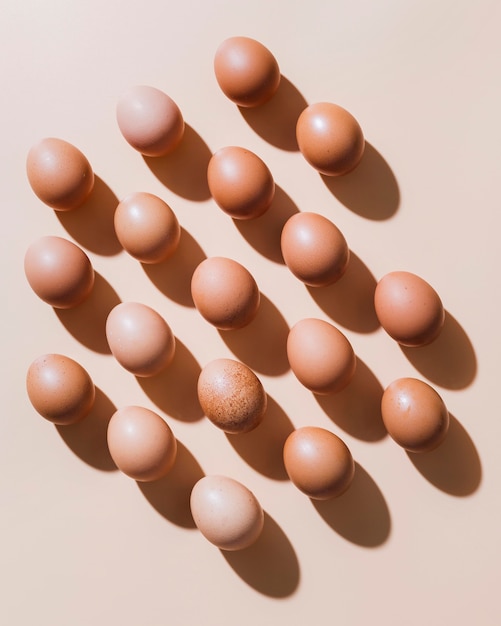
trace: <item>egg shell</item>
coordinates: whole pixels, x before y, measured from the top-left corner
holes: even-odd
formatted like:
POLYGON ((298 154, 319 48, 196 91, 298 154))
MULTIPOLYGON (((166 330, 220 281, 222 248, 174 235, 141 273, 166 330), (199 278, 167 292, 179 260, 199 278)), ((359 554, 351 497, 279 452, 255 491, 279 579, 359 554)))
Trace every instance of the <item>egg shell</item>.
POLYGON ((250 323, 256 316, 260 302, 260 292, 255 280, 248 270, 239 263, 231 259, 223 257, 210 257, 201 262, 194 271, 191 282, 191 293, 195 306, 204 319, 219 329, 226 330, 241 328, 250 323))
POLYGON ((110 312, 106 321, 106 336, 111 352, 118 362, 128 371, 139 377, 151 377, 163 371, 173 361, 175 350, 175 338, 168 324, 160 314, 150 307, 144 304, 136 302, 127 302, 116 305, 110 312))
POLYGON ((43 139, 34 145, 30 150, 27 157, 26 168, 28 180, 33 191, 40 200, 57 211, 66 211, 74 209, 83 204, 92 192, 94 185, 94 173, 88 160, 80 150, 67 141, 57 138, 50 137, 43 139))
POLYGON ((193 518, 197 527, 207 540, 222 550, 233 551, 244 549, 255 543, 262 531, 264 523, 264 512, 259 502, 253 493, 245 486, 239 482, 229 477, 216 475, 202 477, 193 487, 190 498, 190 505, 193 518))
POLYGON ((445 312, 441 299, 435 290, 423 279, 413 273, 402 271, 395 271, 387 274, 378 282, 374 296, 375 311, 381 325, 388 334, 401 345, 412 347, 422 346, 430 343, 436 339, 442 330, 445 319, 445 312))
POLYGON ((210 159, 207 172, 208 184, 211 195, 219 207, 232 218, 246 220, 255 218, 264 214, 270 206, 273 200, 275 192, 275 184, 270 170, 261 158, 249 150, 236 146, 228 146, 217 151, 210 159))
POLYGON ((185 124, 181 111, 176 103, 164 92, 154 87, 146 85, 138 85, 132 87, 124 93, 118 101, 116 113, 119 128, 126 141, 135 149, 145 156, 157 157, 166 155, 174 150, 180 143, 184 134, 185 124))
POLYGON ((177 442, 170 427, 162 417, 149 409, 139 406, 128 406, 119 409, 113 414, 108 425, 107 434, 107 441, 111 457, 119 469, 128 476, 139 482, 148 482, 160 479, 171 470, 175 462, 177 451, 177 442))
POLYGON ((26 386, 29 399, 36 411, 43 417, 54 424, 61 425, 73 424, 88 415, 94 405, 95 397, 95 386, 88 372, 77 362, 71 358, 60 354, 45 354, 34 360, 28 368, 26 380, 26 386))
POLYGON ((384 391, 381 403, 381 410, 383 422, 389 434, 396 443, 408 451, 417 453, 431 451, 440 445, 447 435, 450 419, 446 406, 440 395, 426 382, 410 377, 396 379, 384 391))
POLYGON ((348 173, 358 165, 364 153, 365 143, 363 132, 357 120, 345 109, 337 104, 326 102, 320 102, 307 106, 299 116, 296 126, 296 137, 300 151, 308 163, 318 171, 327 176, 339 176, 348 173))
POLYGON ((95 276, 94 270, 89 258, 81 248, 69 240, 55 236, 44 236, 32 243, 27 249, 24 260, 24 269, 27 280, 34 292, 45 302, 58 309, 67 309, 75 307, 86 299, 91 292, 94 284, 95 276))
POLYGON ((145 192, 135 192, 130 194, 119 203, 114 213, 114 227, 119 242, 130 255, 141 262, 147 264, 153 264, 161 262, 172 256, 177 248, 180 240, 181 230, 177 217, 169 205, 156 195, 145 192))
POLYGON ((214 58, 214 70, 217 82, 225 95, 233 102, 242 107, 255 107, 265 103, 273 96, 279 87, 281 75, 277 61, 271 52, 263 44, 252 38, 238 36, 228 38, 219 45, 214 58))
POLYGON ((283 452, 285 469, 292 483, 301 491, 312 499, 324 500, 339 496, 347 490, 353 480, 355 469, 354 461, 351 453, 346 444, 336 434, 319 427, 307 426, 295 430, 288 437, 285 443, 283 452))
POLYGON ((350 343, 344 334, 330 323, 320 319, 312 318, 306 318, 297 322, 290 330, 287 340, 287 354, 290 366, 297 379, 307 388, 316 394, 323 395, 339 392, 348 385, 354 374, 356 367, 356 357, 350 343))
POLYGON ((247 432, 257 427, 262 421, 267 405, 267 395, 260 380, 252 370, 243 363, 232 359, 221 358, 213 360, 204 367, 199 376, 197 387, 198 398, 205 415, 219 428, 228 433, 238 433, 247 432))
POLYGON ((322 215, 310 212, 303 212, 292 215, 284 225, 281 235, 281 249, 284 261, 291 272, 300 280, 309 286, 318 287, 326 286, 334 283, 343 276, 347 268, 350 256, 349 249, 345 237, 335 224, 322 215))

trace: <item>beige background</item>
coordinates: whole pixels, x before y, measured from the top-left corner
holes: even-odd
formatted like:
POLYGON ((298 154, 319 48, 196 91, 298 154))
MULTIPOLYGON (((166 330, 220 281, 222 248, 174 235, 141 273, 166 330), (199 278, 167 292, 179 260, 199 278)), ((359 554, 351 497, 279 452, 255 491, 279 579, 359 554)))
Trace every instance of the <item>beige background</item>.
POLYGON ((2 333, 0 446, 1 478, 0 623, 12 626, 295 624, 385 625, 499 624, 500 488, 499 349, 499 214, 501 5, 495 0, 270 1, 66 0, 3 0, 0 19, 2 108, 2 333), (227 473, 251 487, 267 512, 264 535, 255 547, 237 554, 221 554, 194 529, 187 505, 190 487, 204 473, 227 473), (444 334, 433 346, 419 351, 403 351, 375 325, 370 296, 377 279, 394 268, 418 272, 439 291, 448 313, 444 334), (179 461, 168 479, 142 488, 115 470, 105 447, 105 424, 115 407, 135 403, 157 410, 168 420, 180 443, 179 461), (203 364, 221 355, 242 359, 256 370, 271 397, 266 423, 246 437, 230 440, 204 418, 194 396, 196 378, 203 364), (360 359, 353 384, 339 396, 319 402, 298 383, 286 366, 284 343, 288 327, 305 315, 327 319, 346 332, 360 359), (307 423, 329 428, 344 438, 358 462, 353 488, 337 501, 314 505, 286 480, 279 450, 290 429, 307 423), (345 106, 359 119, 370 147, 358 171, 343 180, 324 181, 295 151, 292 122, 304 105, 326 99, 345 106), (164 314, 179 341, 176 360, 164 377, 140 383, 112 360, 103 335, 104 316, 120 300, 141 300, 164 314), (412 459, 383 434, 377 406, 384 386, 406 374, 431 382, 444 398, 453 417, 448 441, 433 454, 412 459), (281 263, 277 246, 280 223, 297 210, 314 210, 328 216, 343 230, 354 256, 346 277, 333 288, 310 292, 281 263), (252 270, 265 300, 257 321, 245 331, 223 336, 201 319, 189 300, 189 278, 196 263, 212 254, 231 256, 252 270), (32 294, 23 274, 23 254, 30 242, 45 233, 72 238, 87 251, 99 276, 90 302, 73 311, 57 313, 32 294), (272 211, 259 222, 237 226, 210 201, 204 175, 210 153, 228 144, 244 145, 267 161, 279 188, 272 211), (84 424, 59 430, 35 414, 26 397, 24 379, 29 362, 44 352, 63 352, 83 363, 99 388, 97 407, 84 424), (43 136, 58 136, 75 144, 89 157, 99 181, 88 205, 72 214, 58 215, 38 201, 27 184, 24 162, 30 146, 43 136), (168 264, 147 271, 120 250, 112 231, 112 214, 118 199, 137 189, 159 194, 171 204, 184 228, 181 249, 168 264), (161 162, 142 159, 122 139, 113 116, 117 98, 126 87, 142 82, 165 90, 181 107, 189 129, 181 149, 161 162), (262 110, 242 113, 220 93, 212 71, 212 57, 221 40, 238 33, 260 39, 276 56, 284 77, 278 96, 262 110))

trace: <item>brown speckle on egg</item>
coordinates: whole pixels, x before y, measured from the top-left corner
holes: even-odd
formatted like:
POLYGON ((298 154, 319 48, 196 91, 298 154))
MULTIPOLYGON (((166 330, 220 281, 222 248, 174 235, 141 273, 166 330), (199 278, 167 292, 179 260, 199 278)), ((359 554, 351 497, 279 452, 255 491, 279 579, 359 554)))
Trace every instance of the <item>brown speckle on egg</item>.
POLYGON ((205 414, 215 426, 228 433, 238 433, 247 432, 257 427, 262 421, 267 405, 267 395, 260 380, 249 367, 239 361, 221 358, 208 363, 202 370, 199 377, 197 387, 200 404, 205 414))

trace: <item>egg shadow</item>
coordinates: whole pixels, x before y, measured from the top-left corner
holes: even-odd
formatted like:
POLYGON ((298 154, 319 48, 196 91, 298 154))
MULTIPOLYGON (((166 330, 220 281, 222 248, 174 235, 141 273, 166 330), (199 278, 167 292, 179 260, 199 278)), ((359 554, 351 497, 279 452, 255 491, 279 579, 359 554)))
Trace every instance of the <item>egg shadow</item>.
POLYGON ((84 204, 70 211, 54 211, 57 217, 64 228, 80 245, 93 252, 105 256, 112 256, 120 253, 123 249, 116 235, 114 225, 114 214, 119 201, 116 195, 101 178, 95 175, 93 190, 84 204))
POLYGON ((316 400, 324 411, 339 427, 352 436, 364 441, 373 442, 381 440, 388 435, 381 416, 381 401, 383 393, 383 387, 370 369, 361 359, 357 357, 356 370, 352 380, 347 387, 337 393, 328 395, 315 395, 316 400))
POLYGON ((374 295, 377 282, 375 278, 367 267, 356 254, 351 251, 346 273, 335 283, 325 287, 307 287, 311 296, 318 306, 330 317, 335 321, 350 330, 361 333, 370 333, 375 331, 379 328, 379 324, 374 305, 374 295))
POLYGON ((212 155, 211 151, 200 135, 189 125, 185 123, 185 131, 181 142, 173 152, 161 157, 142 156, 145 162, 151 171, 163 185, 179 196, 192 201, 201 202, 211 198, 207 180, 207 168, 212 155))
POLYGON ((397 212, 400 202, 400 193, 398 184, 394 174, 388 164, 382 156, 370 143, 366 142, 364 154, 358 166, 346 175, 336 177, 320 175, 326 186, 337 199, 350 210, 364 218, 375 220, 385 220, 390 218, 397 212))
POLYGON ((96 386, 96 395, 94 405, 89 414, 77 423, 63 426, 56 426, 57 431, 68 447, 83 461, 94 468, 103 471, 113 471, 117 469, 108 449, 107 438, 107 430, 109 422, 116 409, 111 400, 96 386))
POLYGON ((219 330, 219 334, 230 350, 242 361, 252 369, 260 373, 272 376, 280 376, 289 370, 289 364, 286 351, 286 345, 289 328, 287 322, 272 302, 261 293, 260 305, 256 317, 251 322, 241 329, 219 330))
POLYGON ((137 482, 138 487, 151 506, 167 520, 183 528, 192 529, 196 528, 191 512, 190 503, 191 492, 194 486, 205 474, 193 454, 177 439, 177 453, 174 466, 166 476, 151 482, 137 482))
POLYGON ((465 429, 455 417, 450 414, 450 421, 449 430, 445 439, 441 445, 430 452, 418 453, 407 452, 408 457, 419 472, 432 484, 439 489, 451 495, 463 497, 473 494, 479 488, 482 478, 482 469, 480 457, 474 444, 465 429))
POLYGON ((161 263, 151 264, 142 264, 143 270, 154 285, 165 295, 172 300, 186 307, 194 307, 191 291, 191 280, 194 270, 207 257, 195 239, 185 229, 181 227, 181 236, 177 249, 171 257, 161 263))
POLYGON ((270 100, 257 107, 239 107, 240 113, 250 127, 266 141, 274 146, 287 151, 299 151, 296 136, 296 125, 298 117, 307 106, 307 102, 299 91, 287 78, 282 75, 278 89, 270 100))
POLYGON ((458 322, 450 313, 446 312, 444 325, 440 334, 432 343, 425 346, 410 348, 401 346, 402 352, 417 370, 432 382, 444 388, 459 390, 468 387, 475 380, 477 369, 477 361, 473 346, 466 333, 458 322))
POLYGON ((250 432, 237 434, 226 434, 227 439, 241 458, 258 472, 271 479, 281 481, 289 479, 283 462, 283 447, 287 438, 294 430, 293 424, 278 403, 268 395, 267 408, 261 424, 250 432))
POLYGON ((261 594, 276 598, 282 598, 290 596, 295 592, 299 584, 300 576, 299 562, 291 543, 277 522, 265 511, 263 531, 257 541, 249 547, 238 551, 219 550, 227 562, 243 581, 261 594))
POLYGON ((375 548, 382 545, 388 540, 391 530, 391 518, 389 508, 381 491, 368 472, 355 462, 355 472, 352 484, 341 496, 324 501, 316 500, 311 501, 316 510, 330 527, 345 539, 360 546, 368 548, 375 548))
POLYGON ((201 367, 193 355, 177 337, 173 362, 164 370, 153 377, 136 377, 139 384, 147 395, 161 410, 177 420, 185 422, 194 422, 203 418, 204 414, 198 400, 197 389, 198 378, 201 371, 201 367))
POLYGON ((122 301, 111 286, 99 273, 95 272, 95 280, 93 288, 88 298, 77 306, 70 309, 54 309, 57 316, 67 331, 86 347, 95 352, 103 354, 111 354, 106 335, 106 320, 110 311, 122 301))
POLYGON ((284 264, 281 248, 281 235, 283 227, 289 218, 300 210, 280 186, 275 185, 275 195, 272 203, 269 209, 261 216, 257 218, 249 220, 233 220, 235 225, 241 234, 253 248, 263 256, 276 263, 284 264))

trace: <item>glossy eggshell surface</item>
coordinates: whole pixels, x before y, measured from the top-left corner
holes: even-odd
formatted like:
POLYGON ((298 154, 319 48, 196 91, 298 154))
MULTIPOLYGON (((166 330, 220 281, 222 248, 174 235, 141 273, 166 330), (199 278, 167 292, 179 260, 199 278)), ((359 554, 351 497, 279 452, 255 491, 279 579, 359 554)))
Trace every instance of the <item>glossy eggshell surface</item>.
POLYGON ((426 452, 432 450, 442 443, 448 431, 450 419, 449 414, 444 402, 438 393, 428 384, 423 381, 413 378, 401 378, 392 382, 384 391, 381 404, 381 411, 384 424, 389 434, 395 442, 410 452, 426 452))
POLYGON ((241 328, 250 323, 256 315, 260 304, 260 292, 255 280, 246 268, 232 259, 224 257, 210 257, 201 262, 194 271, 191 282, 191 293, 195 306, 204 319, 219 329, 226 330, 241 328))
POLYGON ((95 278, 94 270, 89 258, 79 246, 64 238, 55 236, 45 236, 32 243, 27 250, 24 259, 24 269, 27 280, 34 292, 45 302, 58 309, 68 309, 76 306, 85 300, 89 295, 93 287, 95 278))
POLYGON ((290 330, 287 341, 287 354, 290 366, 297 379, 307 388, 316 394, 324 395, 341 391, 352 380, 356 367, 356 357, 352 347, 345 335, 330 323, 320 319, 312 318, 305 318, 296 323, 290 330))
POLYGON ((209 163, 207 174, 209 190, 216 203, 226 213, 235 219, 251 219, 261 216, 270 206, 274 197, 275 189, 275 184, 271 173, 264 161, 253 152, 237 146, 228 146, 217 151, 212 157, 209 163))
POLYGON ((83 153, 69 142, 56 138, 44 138, 31 148, 27 157, 26 168, 28 179, 32 189, 40 200, 57 211, 67 211, 78 207, 88 198, 94 186, 94 175, 91 165, 83 153))
POLYGON ((292 483, 301 491, 312 499, 324 500, 339 496, 346 491, 352 482, 355 470, 354 460, 350 451, 344 442, 334 433, 319 427, 308 426, 297 429, 290 434, 285 442, 283 451, 285 468, 292 483))
POLYGON ((307 285, 316 287, 326 286, 335 282, 341 278, 347 269, 350 253, 345 237, 333 223, 322 215, 310 212, 296 213, 288 219, 283 228, 281 235, 281 249, 284 260, 287 266, 296 277, 307 285))
POLYGON ((308 105, 299 116, 296 127, 296 136, 299 148, 304 157, 309 164, 321 173, 327 176, 339 176, 348 173, 358 165, 364 153, 365 143, 363 132, 357 120, 345 109, 336 104, 325 102, 308 105))
POLYGON ((123 94, 117 105, 116 115, 119 128, 126 141, 141 154, 154 157, 163 156, 173 151, 179 144, 183 138, 185 126, 182 114, 177 104, 166 94, 157 88, 145 85, 138 85, 131 88, 123 94))
POLYGON ((280 71, 277 61, 270 51, 261 43, 248 37, 231 37, 222 42, 217 49, 214 60, 214 70, 217 82, 225 95, 233 102, 242 107, 253 107, 261 105, 270 99, 277 90, 280 83, 280 71))
POLYGON ((417 347, 431 343, 441 332, 445 319, 445 312, 440 298, 436 291, 424 280, 413 273, 401 271, 395 271, 385 275, 377 284, 374 297, 375 311, 381 325, 390 336, 401 345, 412 347, 417 347))
POLYGON ((111 352, 118 362, 128 371, 139 377, 151 377, 161 372, 173 361, 175 349, 175 338, 169 326, 162 316, 149 306, 135 302, 125 302, 117 305, 111 310, 106 321, 106 336, 111 352))
POLYGON ((207 540, 222 550, 233 551, 244 549, 255 543, 262 531, 264 523, 264 513, 259 502, 253 493, 241 483, 229 477, 216 475, 202 477, 195 485, 191 493, 190 502, 192 516, 197 527, 207 540))
POLYGON ((27 370, 26 385, 28 396, 35 410, 43 417, 54 424, 65 425, 74 423, 85 417, 93 407, 95 399, 95 387, 89 374, 79 363, 69 357, 58 354, 45 354, 33 361, 27 370))
POLYGON ((262 421, 267 405, 267 395, 260 380, 249 367, 238 361, 222 358, 210 362, 202 370, 199 376, 197 388, 199 401, 205 414, 214 425, 228 433, 238 433, 247 432, 257 427, 262 421))
POLYGON ((114 216, 114 225, 117 237, 124 249, 133 257, 143 263, 148 264, 158 263, 167 259, 175 252, 179 243, 181 231, 177 218, 170 206, 156 195, 145 192, 136 192, 129 195, 118 204, 114 216))
POLYGON ((136 406, 127 406, 116 411, 112 416, 107 428, 107 438, 109 450, 112 458, 117 466, 123 473, 137 481, 144 482, 153 481, 163 477, 170 471, 174 464, 177 452, 177 443, 176 439, 167 423, 156 413, 144 407, 136 406))

